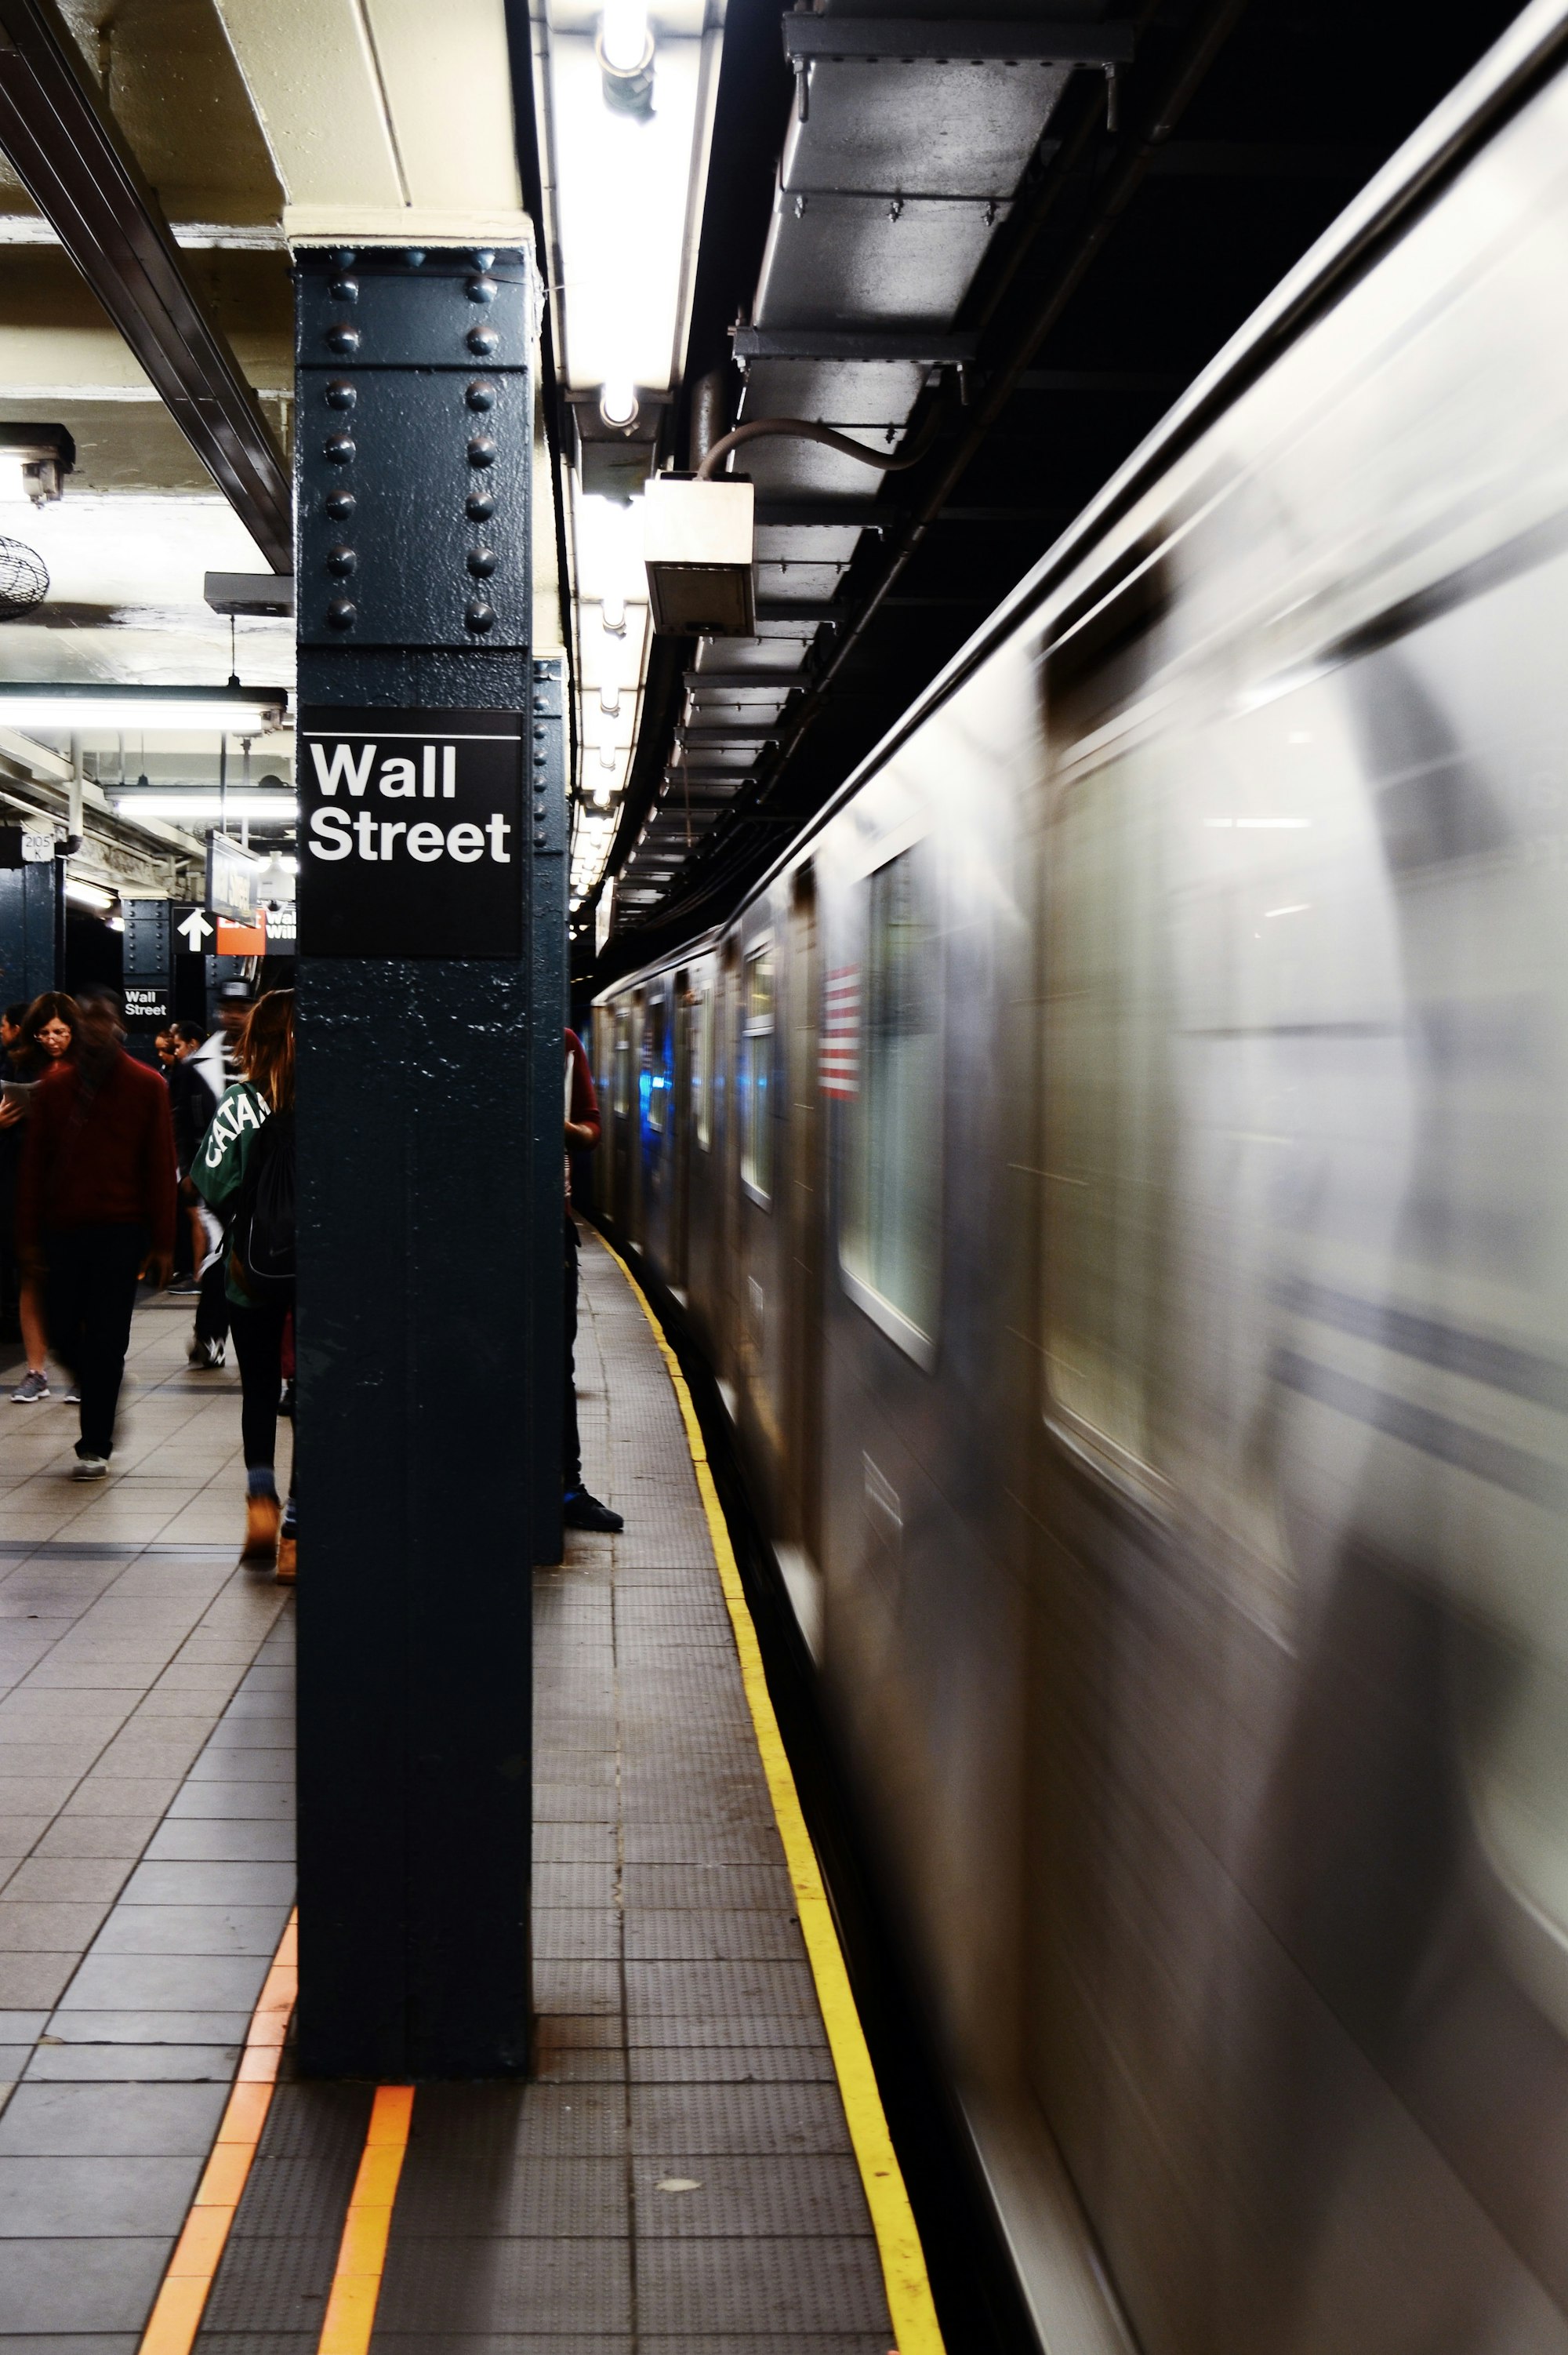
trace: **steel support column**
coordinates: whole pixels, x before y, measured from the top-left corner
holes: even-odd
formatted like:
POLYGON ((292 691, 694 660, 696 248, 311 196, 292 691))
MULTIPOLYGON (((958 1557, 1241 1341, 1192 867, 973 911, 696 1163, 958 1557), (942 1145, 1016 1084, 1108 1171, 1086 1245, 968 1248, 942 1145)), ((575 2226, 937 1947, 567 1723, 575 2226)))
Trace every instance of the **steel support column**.
POLYGON ((531 1561, 558 1556, 565 874, 557 679, 531 659, 530 486, 535 293, 527 254, 338 252, 299 255, 297 429, 301 843, 299 936, 300 2057, 310 2073, 403 2079, 522 2073, 530 2048, 531 1561))

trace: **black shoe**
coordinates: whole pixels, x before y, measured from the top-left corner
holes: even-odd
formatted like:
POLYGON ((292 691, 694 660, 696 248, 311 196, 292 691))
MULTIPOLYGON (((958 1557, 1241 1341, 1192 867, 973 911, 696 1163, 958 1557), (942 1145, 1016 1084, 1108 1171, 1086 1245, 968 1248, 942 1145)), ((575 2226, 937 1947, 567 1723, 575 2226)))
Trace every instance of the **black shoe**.
POLYGON ((624 1518, 595 1497, 584 1487, 578 1487, 565 1497, 563 1508, 563 1519, 567 1528, 609 1533, 620 1532, 624 1528, 624 1518))

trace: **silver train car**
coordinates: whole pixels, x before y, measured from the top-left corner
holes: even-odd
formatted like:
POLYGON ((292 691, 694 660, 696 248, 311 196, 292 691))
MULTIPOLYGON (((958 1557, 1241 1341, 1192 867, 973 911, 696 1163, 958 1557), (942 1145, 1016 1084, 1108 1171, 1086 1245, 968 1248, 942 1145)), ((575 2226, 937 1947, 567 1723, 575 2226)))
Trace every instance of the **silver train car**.
POLYGON ((594 1007, 606 1216, 676 1293, 715 1370, 897 1902, 946 2059, 1044 2344, 1056 2355, 1568 2355, 1568 16, 1532 8, 1209 370, 1089 511, 720 932, 608 989, 594 1007))

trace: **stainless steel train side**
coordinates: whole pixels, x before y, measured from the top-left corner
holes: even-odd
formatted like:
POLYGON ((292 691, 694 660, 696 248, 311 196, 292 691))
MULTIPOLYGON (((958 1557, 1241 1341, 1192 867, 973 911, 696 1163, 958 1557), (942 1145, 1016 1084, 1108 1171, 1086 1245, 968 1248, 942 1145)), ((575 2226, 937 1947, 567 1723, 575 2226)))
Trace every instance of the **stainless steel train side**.
POLYGON ((596 1066, 608 1081, 609 1218, 680 1292, 719 1375, 900 1902, 939 2033, 1047 2347, 1171 2355, 1568 2355, 1568 97, 1561 9, 1535 8, 1359 208, 721 935, 606 994, 596 1010, 596 1066))

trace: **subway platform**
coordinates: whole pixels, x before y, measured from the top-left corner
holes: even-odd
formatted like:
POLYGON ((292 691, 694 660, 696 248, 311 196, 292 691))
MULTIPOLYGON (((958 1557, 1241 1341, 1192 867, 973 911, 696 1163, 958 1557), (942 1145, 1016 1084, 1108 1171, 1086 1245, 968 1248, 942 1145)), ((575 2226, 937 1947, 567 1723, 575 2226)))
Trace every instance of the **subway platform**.
POLYGON ((126 1437, 108 1491, 75 1490, 58 1476, 75 1417, 58 1405, 20 1411, 5 1451, 7 1520, 0 1565, 0 2041, 10 2093, 0 2118, 0 2355, 350 2355, 351 2350, 541 2355, 929 2355, 939 2347, 917 2245, 724 1537, 659 1337, 613 1255, 585 1236, 577 1371, 588 1479, 626 1515, 622 1537, 570 1537, 567 1562, 536 1575, 535 1938, 538 2072, 532 2082, 388 2087, 299 2080, 286 2037, 292 1966, 291 1604, 272 1582, 237 1570, 238 1399, 233 1379, 185 1371, 186 1317, 153 1305, 138 1313, 126 1437))

